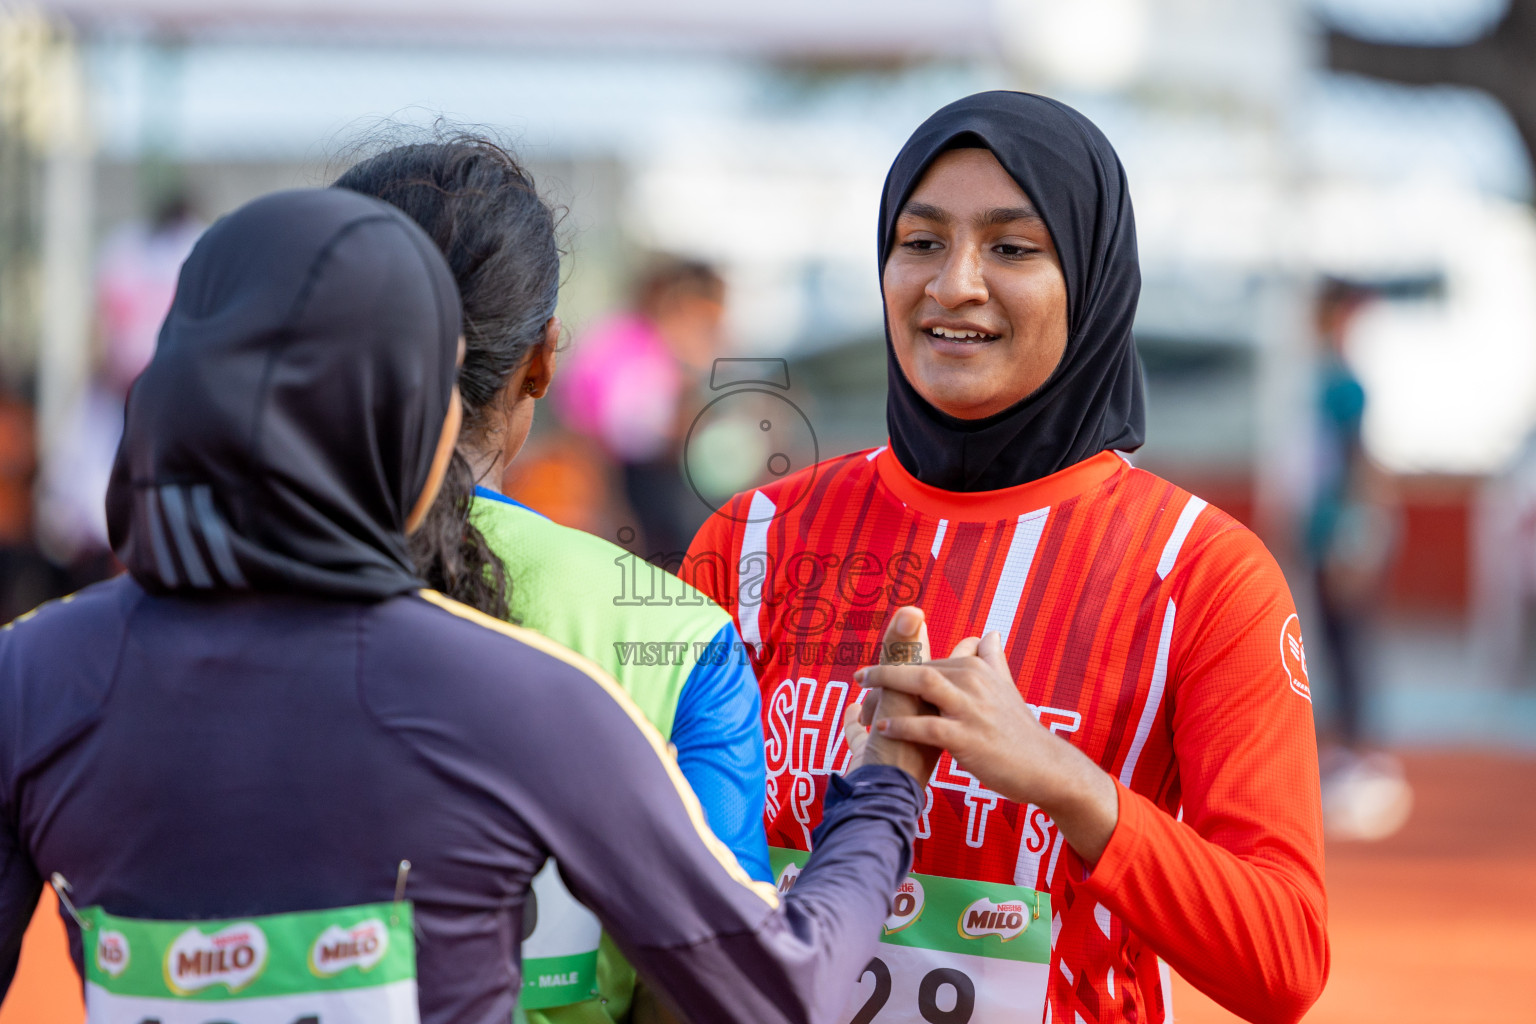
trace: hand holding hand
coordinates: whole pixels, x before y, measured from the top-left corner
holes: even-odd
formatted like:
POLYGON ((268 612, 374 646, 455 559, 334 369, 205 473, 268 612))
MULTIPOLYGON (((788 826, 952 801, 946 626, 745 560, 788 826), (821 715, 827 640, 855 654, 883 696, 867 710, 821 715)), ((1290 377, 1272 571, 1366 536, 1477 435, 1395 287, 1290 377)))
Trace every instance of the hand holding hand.
POLYGON ((950 658, 918 666, 885 664, 860 670, 854 677, 865 686, 882 689, 882 704, 875 711, 871 743, 881 737, 948 749, 957 762, 987 787, 1020 804, 1034 803, 1053 817, 1064 836, 1088 865, 1094 864, 1108 842, 1118 818, 1118 796, 1113 780, 1082 752, 1041 725, 1024 702, 1008 670, 999 634, 992 632, 980 639, 970 637, 957 644, 950 658), (886 701, 895 691, 934 707, 939 714, 899 714, 886 701))
MULTIPOLYGON (((849 707, 844 720, 844 732, 852 755, 849 770, 868 764, 887 764, 901 767, 924 785, 931 776, 942 750, 903 741, 899 737, 869 733, 867 723, 877 715, 882 718, 933 715, 935 711, 913 696, 897 691, 874 691, 866 693, 862 704, 849 707)), ((894 613, 886 628, 882 650, 882 664, 915 664, 926 660, 930 654, 925 619, 920 608, 903 606, 894 613)))

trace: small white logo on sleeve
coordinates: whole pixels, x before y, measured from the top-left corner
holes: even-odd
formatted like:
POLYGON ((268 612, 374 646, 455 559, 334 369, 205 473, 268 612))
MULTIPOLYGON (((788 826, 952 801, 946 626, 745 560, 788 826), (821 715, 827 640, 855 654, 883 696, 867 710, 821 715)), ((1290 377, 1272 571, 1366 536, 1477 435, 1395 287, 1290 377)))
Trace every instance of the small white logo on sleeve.
POLYGON ((1307 671, 1305 648, 1297 615, 1293 613, 1284 622, 1280 636, 1280 642, 1282 666, 1288 677, 1291 689, 1296 693, 1311 702, 1310 686, 1307 671))
POLYGON ((104 930, 99 933, 96 946, 96 961, 99 968, 105 973, 115 978, 123 972, 128 965, 130 957, 130 947, 126 936, 121 932, 110 930, 104 930))

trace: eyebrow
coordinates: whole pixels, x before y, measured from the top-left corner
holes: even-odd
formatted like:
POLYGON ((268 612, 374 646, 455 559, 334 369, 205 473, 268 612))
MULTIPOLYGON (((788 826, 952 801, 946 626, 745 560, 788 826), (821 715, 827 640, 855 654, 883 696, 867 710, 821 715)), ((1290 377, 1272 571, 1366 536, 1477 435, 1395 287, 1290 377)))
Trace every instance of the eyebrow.
MULTIPOLYGON (((1027 203, 1019 206, 992 208, 981 217, 981 223, 986 226, 998 226, 1024 220, 1044 221, 1042 217, 1033 205, 1027 203)), ((909 216, 945 224, 952 223, 953 217, 949 212, 941 207, 926 203, 913 201, 906 204, 901 211, 900 216, 909 216)))

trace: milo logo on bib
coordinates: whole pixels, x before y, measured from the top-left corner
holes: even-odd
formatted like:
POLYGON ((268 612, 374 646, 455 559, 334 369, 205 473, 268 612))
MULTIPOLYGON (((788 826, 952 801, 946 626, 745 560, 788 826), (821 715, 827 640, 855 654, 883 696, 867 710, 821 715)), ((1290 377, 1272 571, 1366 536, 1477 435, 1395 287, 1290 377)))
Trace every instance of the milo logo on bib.
POLYGON ((319 935, 311 949, 309 966, 319 976, 331 976, 353 966, 365 972, 377 965, 388 951, 388 930, 381 919, 371 918, 349 928, 342 928, 332 925, 319 935))
POLYGON ((217 921, 146 920, 113 916, 99 907, 82 908, 83 934, 95 947, 85 961, 86 1019, 92 1024, 206 1024, 211 1021, 245 1024, 323 1024, 327 1022, 366 1022, 370 1024, 418 1024, 412 904, 403 901, 217 921))
POLYGON ((97 967, 106 974, 113 977, 120 975, 128 966, 131 950, 127 937, 120 932, 112 930, 101 930, 97 937, 95 955, 97 967))
POLYGON ((967 938, 980 938, 987 935, 997 935, 1005 942, 1022 935, 1029 926, 1031 911, 1020 900, 997 904, 985 897, 970 904, 961 915, 958 925, 960 936, 967 938))
POLYGON ((884 923, 884 935, 898 932, 912 925, 921 917, 925 903, 925 893, 921 882, 915 876, 909 875, 898 886, 892 904, 892 912, 884 923))
MULTIPOLYGON (((1025 887, 913 873, 897 884, 875 954, 862 970, 854 997, 840 1018, 849 1024, 1014 1024, 1043 1017, 1050 956, 1050 897, 1025 887)), ((790 887, 809 857, 805 852, 770 848, 770 859, 782 892, 790 887)))
POLYGON ((165 955, 165 979, 169 988, 179 995, 189 994, 217 984, 224 984, 232 994, 244 988, 261 973, 267 964, 268 946, 266 935, 252 922, 240 922, 207 934, 195 927, 184 930, 170 946, 165 955))

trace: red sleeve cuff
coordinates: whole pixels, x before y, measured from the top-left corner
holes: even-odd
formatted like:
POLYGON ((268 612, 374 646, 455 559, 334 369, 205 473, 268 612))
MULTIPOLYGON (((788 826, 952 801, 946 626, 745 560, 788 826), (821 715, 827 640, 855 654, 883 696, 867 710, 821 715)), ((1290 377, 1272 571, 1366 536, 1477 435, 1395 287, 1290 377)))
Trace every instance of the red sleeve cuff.
POLYGON ((1147 815, 1160 812, 1149 801, 1132 792, 1115 779, 1118 802, 1116 826, 1104 851, 1091 872, 1070 845, 1066 849, 1069 870, 1088 892, 1098 896, 1106 895, 1117 890, 1123 877, 1140 853, 1146 841, 1147 815))

